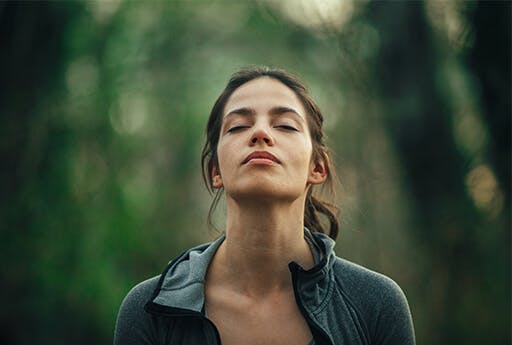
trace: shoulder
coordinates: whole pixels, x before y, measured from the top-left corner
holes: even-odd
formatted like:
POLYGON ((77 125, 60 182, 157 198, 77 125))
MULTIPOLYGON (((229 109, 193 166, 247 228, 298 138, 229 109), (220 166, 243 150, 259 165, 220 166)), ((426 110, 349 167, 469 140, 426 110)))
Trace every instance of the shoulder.
POLYGON ((377 344, 414 344, 414 334, 410 309, 404 292, 394 280, 382 274, 341 258, 336 258, 334 269, 335 280, 341 292, 360 316, 367 326, 373 339, 378 339, 377 344))
POLYGON ((128 293, 123 302, 123 306, 125 303, 128 307, 134 304, 138 305, 141 302, 145 303, 150 298, 158 284, 161 275, 158 275, 141 282, 134 286, 128 293))
POLYGON ((381 301, 385 300, 405 297, 403 291, 395 281, 385 275, 344 259, 337 257, 334 265, 335 277, 338 282, 343 288, 346 293, 359 295, 370 294, 375 299, 381 301))
POLYGON ((153 321, 151 315, 145 312, 144 307, 154 292, 159 280, 160 276, 156 276, 140 283, 133 287, 128 293, 121 304, 117 318, 114 339, 114 344, 153 344, 155 338, 153 321))

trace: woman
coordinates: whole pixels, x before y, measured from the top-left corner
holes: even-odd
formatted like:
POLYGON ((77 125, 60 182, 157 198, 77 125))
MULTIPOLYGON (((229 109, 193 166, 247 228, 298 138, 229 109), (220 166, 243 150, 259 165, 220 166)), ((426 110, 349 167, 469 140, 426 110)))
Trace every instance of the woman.
POLYGON ((212 109, 207 128, 207 138, 202 157, 205 180, 212 190, 216 190, 216 202, 221 192, 225 192, 227 211, 225 234, 214 242, 190 249, 172 261, 161 275, 141 283, 130 291, 119 310, 114 344, 258 344, 262 345, 291 344, 305 345, 344 344, 415 344, 411 317, 404 294, 391 279, 335 256, 333 248, 339 224, 329 205, 313 196, 312 187, 332 181, 332 169, 322 131, 323 117, 301 82, 285 71, 266 68, 250 68, 234 74, 212 109), (320 213, 328 217, 330 225, 327 237, 318 218, 320 213))

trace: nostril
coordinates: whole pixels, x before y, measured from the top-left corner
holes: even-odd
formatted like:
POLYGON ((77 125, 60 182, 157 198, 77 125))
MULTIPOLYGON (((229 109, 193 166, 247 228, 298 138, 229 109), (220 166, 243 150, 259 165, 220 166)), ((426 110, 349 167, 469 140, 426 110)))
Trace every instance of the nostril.
POLYGON ((253 137, 251 141, 253 142, 251 143, 256 143, 258 139, 255 137, 253 137))

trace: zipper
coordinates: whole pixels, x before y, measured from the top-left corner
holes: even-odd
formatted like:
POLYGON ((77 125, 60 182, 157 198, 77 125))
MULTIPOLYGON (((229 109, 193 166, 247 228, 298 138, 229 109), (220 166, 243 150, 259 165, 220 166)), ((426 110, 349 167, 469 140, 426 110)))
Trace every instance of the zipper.
POLYGON ((292 262, 288 265, 292 276, 292 283, 296 302, 302 314, 305 318, 309 326, 312 328, 313 338, 315 342, 315 345, 333 345, 327 332, 321 327, 317 321, 312 318, 306 310, 302 302, 298 289, 298 274, 304 272, 304 271, 296 262, 292 262), (321 337, 321 342, 318 342, 316 336, 315 338, 315 333, 321 337))
POLYGON ((145 310, 150 313, 155 315, 159 315, 171 318, 180 318, 184 317, 191 318, 196 318, 204 322, 210 326, 209 328, 213 331, 213 339, 211 339, 210 334, 205 334, 209 345, 221 345, 221 341, 220 334, 217 328, 213 322, 201 313, 196 311, 186 309, 176 308, 160 305, 150 301, 145 306, 145 310))

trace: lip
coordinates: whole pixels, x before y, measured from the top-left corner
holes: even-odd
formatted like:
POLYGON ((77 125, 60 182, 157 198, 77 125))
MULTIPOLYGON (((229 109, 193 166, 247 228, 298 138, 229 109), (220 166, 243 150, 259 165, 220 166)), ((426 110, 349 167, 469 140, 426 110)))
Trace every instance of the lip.
POLYGON ((248 155, 243 161, 242 164, 244 164, 248 163, 253 160, 254 160, 254 164, 255 163, 259 162, 264 164, 266 162, 270 163, 269 161, 280 164, 281 162, 274 155, 269 152, 265 151, 254 151, 248 155))

